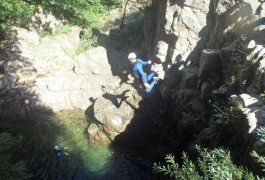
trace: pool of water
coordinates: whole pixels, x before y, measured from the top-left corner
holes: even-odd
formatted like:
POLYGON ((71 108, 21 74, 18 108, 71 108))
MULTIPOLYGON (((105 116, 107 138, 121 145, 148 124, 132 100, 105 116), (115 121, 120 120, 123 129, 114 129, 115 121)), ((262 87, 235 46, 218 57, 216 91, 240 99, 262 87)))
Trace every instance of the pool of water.
POLYGON ((52 149, 54 145, 62 145, 66 147, 69 154, 69 156, 61 157, 55 157, 53 150, 50 152, 52 157, 50 158, 48 157, 45 163, 38 170, 36 174, 38 179, 46 177, 47 179, 54 178, 58 179, 63 178, 87 179, 88 177, 97 175, 102 173, 105 169, 111 156, 112 152, 108 145, 101 144, 90 142, 88 137, 87 128, 87 123, 83 120, 85 119, 82 111, 75 110, 75 111, 62 112, 58 114, 52 118, 47 120, 52 122, 56 121, 58 128, 54 128, 54 134, 51 132, 53 134, 54 142, 51 146, 51 150, 52 149))
POLYGON ((15 117, 5 119, 0 121, 1 132, 6 130, 16 136, 20 136, 22 143, 21 147, 19 147, 16 153, 17 160, 24 160, 30 168, 35 179, 97 179, 101 180, 114 179, 147 179, 150 175, 150 169, 151 165, 149 161, 142 157, 134 154, 121 152, 118 148, 114 149, 108 145, 91 142, 90 143, 87 131, 88 124, 85 120, 84 112, 80 110, 70 110, 51 115, 44 115, 40 116, 35 114, 28 114, 22 111, 17 113, 15 117), (60 157, 56 157, 55 153, 53 149, 54 145, 64 145, 68 150, 69 156, 60 157))

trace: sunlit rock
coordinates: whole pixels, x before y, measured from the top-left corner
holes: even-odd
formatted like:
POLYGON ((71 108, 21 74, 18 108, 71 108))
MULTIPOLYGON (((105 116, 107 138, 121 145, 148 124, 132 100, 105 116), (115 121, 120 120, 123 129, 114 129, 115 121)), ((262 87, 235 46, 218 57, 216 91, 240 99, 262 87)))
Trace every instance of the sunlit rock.
POLYGON ((263 48, 258 52, 257 59, 259 59, 260 57, 264 57, 265 53, 265 48, 263 48))
MULTIPOLYGON (((117 97, 114 96, 116 95, 108 95, 110 96, 106 96, 106 98, 102 97, 96 100, 93 106, 94 111, 93 111, 96 122, 93 123, 97 126, 98 130, 97 134, 102 133, 103 133, 107 136, 109 140, 113 141, 116 136, 121 133, 125 131, 126 128, 133 116, 134 112, 132 108, 124 101, 120 102, 120 104, 116 104, 118 103, 117 97)), ((96 131, 95 129, 95 125, 94 125, 90 127, 89 126, 88 131, 96 131)), ((98 139, 100 140, 95 139, 95 140, 100 141, 104 141, 104 139, 98 139)), ((91 119, 89 120, 93 122, 91 119)))
POLYGON ((253 40, 251 40, 248 45, 247 48, 249 49, 253 49, 256 45, 255 41, 253 40))
POLYGON ((246 57, 246 58, 249 62, 256 54, 257 53, 264 47, 261 45, 257 45, 253 51, 246 57))
POLYGON ((27 43, 31 43, 35 45, 38 45, 40 41, 38 33, 34 31, 30 31, 22 28, 17 27, 13 27, 13 31, 14 30, 16 31, 18 40, 23 42, 23 40, 27 42, 27 43))
POLYGON ((253 97, 248 94, 240 94, 239 96, 242 100, 244 104, 245 107, 261 106, 262 106, 262 102, 257 99, 258 98, 253 97))
POLYGON ((252 110, 254 109, 250 109, 246 108, 244 109, 243 110, 244 115, 245 113, 247 120, 248 118, 249 126, 250 126, 249 133, 251 133, 255 128, 256 130, 257 125, 257 121, 258 122, 256 117, 255 116, 255 111, 252 110))

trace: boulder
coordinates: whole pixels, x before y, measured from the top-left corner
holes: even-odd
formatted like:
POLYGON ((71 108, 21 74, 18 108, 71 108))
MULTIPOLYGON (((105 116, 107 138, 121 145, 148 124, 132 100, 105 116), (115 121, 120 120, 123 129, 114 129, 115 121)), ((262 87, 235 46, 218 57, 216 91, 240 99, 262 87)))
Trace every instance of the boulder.
POLYGON ((95 123, 91 123, 93 124, 89 126, 88 131, 92 134, 97 131, 97 135, 102 134, 102 135, 97 137, 100 139, 94 139, 94 140, 107 142, 105 136, 111 141, 114 141, 115 137, 119 134, 125 131, 126 128, 130 121, 133 117, 134 113, 133 109, 125 102, 123 100, 117 108, 116 102, 113 102, 113 99, 107 99, 103 97, 97 99, 94 103, 94 109, 93 113, 95 118, 98 121, 95 123), (96 129, 94 124, 96 124, 98 129, 94 130, 96 129))
POLYGON ((103 47, 97 47, 89 50, 75 57, 76 61, 76 63, 74 69, 75 73, 81 75, 92 75, 90 74, 102 76, 111 75, 117 75, 119 67, 123 64, 125 58, 121 56, 119 52, 110 49, 106 49, 103 47))
POLYGON ((261 107, 263 108, 257 107, 246 108, 242 109, 243 112, 246 116, 248 120, 250 128, 249 131, 249 133, 253 132, 254 129, 255 131, 255 129, 265 125, 265 106, 261 107))
POLYGON ((119 85, 120 79, 115 77, 107 76, 106 77, 90 75, 78 75, 73 72, 60 72, 51 76, 41 76, 35 79, 35 86, 28 86, 25 90, 25 94, 29 94, 30 92, 38 96, 38 101, 45 107, 50 107, 53 111, 57 111, 65 109, 69 109, 78 108, 85 110, 91 105, 91 101, 89 100, 91 97, 95 98, 99 97, 104 93, 103 86, 108 88, 109 91, 116 89, 119 85))
POLYGON ((242 100, 245 108, 246 107, 251 107, 258 106, 262 106, 263 103, 256 98, 251 96, 248 94, 241 94, 239 96, 242 100))
POLYGON ((31 31, 21 28, 17 27, 13 27, 13 29, 11 29, 17 33, 17 37, 20 41, 22 40, 23 42, 23 40, 28 42, 29 43, 36 45, 39 45, 40 39, 38 33, 35 31, 31 31))

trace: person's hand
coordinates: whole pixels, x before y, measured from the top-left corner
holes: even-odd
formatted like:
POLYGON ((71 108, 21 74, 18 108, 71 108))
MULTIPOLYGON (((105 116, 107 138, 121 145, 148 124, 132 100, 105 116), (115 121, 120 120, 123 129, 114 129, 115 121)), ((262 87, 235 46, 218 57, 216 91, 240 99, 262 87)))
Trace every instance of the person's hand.
POLYGON ((151 64, 151 60, 149 60, 148 63, 151 64))
POLYGON ((148 83, 144 83, 145 88, 149 88, 150 85, 148 83))

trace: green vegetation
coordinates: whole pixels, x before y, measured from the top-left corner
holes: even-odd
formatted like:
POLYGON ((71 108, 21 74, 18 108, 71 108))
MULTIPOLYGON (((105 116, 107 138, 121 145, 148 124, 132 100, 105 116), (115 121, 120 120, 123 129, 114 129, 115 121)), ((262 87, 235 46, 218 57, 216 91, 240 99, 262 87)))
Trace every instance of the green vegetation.
POLYGON ((33 176, 31 174, 27 172, 27 168, 25 162, 23 161, 15 161, 13 158, 15 151, 18 150, 21 144, 21 139, 19 139, 12 137, 10 133, 0 133, 0 175, 1 179, 11 180, 12 179, 28 179, 33 176))
MULTIPOLYGON (((76 52, 70 54, 80 53, 90 48, 98 45, 98 39, 94 34, 92 37, 92 29, 99 29, 108 26, 109 22, 113 21, 109 15, 110 10, 117 7, 121 8, 122 0, 71 0, 67 1, 63 0, 52 0, 48 1, 36 0, 0 0, 0 38, 3 38, 7 31, 9 35, 11 26, 16 26, 28 29, 35 28, 41 37, 49 35, 57 35, 69 32, 73 26, 77 25, 86 31, 76 52), (52 14, 60 23, 60 25, 52 29, 50 27, 48 23, 40 25, 43 20, 40 20, 39 17, 34 17, 34 15, 39 13, 46 15, 52 14)), ((133 5, 136 4, 140 4, 144 7, 151 5, 152 0, 139 0, 135 1, 127 0, 130 4, 131 8, 140 11, 130 15, 130 19, 134 19, 136 21, 125 24, 123 30, 116 30, 122 32, 122 40, 128 42, 128 45, 139 47, 139 42, 142 42, 143 36, 143 17, 142 19, 143 9, 133 5)), ((119 20, 112 23, 120 23, 119 20)), ((118 36, 117 38, 121 40, 118 36)))
POLYGON ((157 173, 162 173, 165 175, 169 175, 175 179, 182 180, 191 179, 196 180, 203 179, 207 180, 208 179, 231 179, 229 180, 236 179, 249 179, 247 180, 255 179, 252 173, 247 171, 243 167, 237 166, 232 162, 229 151, 227 151, 222 148, 216 148, 212 150, 203 149, 198 146, 196 146, 199 156, 196 162, 192 162, 189 158, 186 153, 183 153, 182 158, 182 165, 179 165, 174 159, 174 155, 167 155, 165 159, 168 165, 164 165, 160 163, 156 164, 156 162, 153 167, 153 171, 157 173))
POLYGON ((30 18, 33 14, 33 12, 35 8, 35 6, 28 3, 24 1, 18 0, 0 0, 0 31, 6 30, 10 28, 13 25, 18 25, 22 27, 28 27, 30 20, 30 18))
POLYGON ((38 9, 40 7, 43 9, 44 13, 50 13, 59 19, 62 19, 68 23, 72 25, 78 25, 82 27, 96 27, 100 26, 102 15, 112 8, 119 5, 119 0, 69 0, 71 1, 57 0, 46 1, 36 0, 0 0, 0 31, 4 31, 8 30, 12 26, 17 26, 26 28, 30 25, 31 17, 38 9))
POLYGON ((83 36, 80 42, 78 47, 77 48, 77 52, 75 53, 79 54, 92 47, 96 47, 98 44, 98 37, 95 35, 93 35, 93 31, 89 29, 85 31, 84 32, 83 36))
MULTIPOLYGON (((254 158, 256 162, 260 164, 263 169, 261 170, 264 171, 265 171, 265 157, 263 156, 258 155, 258 153, 254 151, 250 154, 253 158, 254 158)), ((258 130, 258 134, 261 138, 261 140, 264 144, 265 140, 265 129, 264 127, 260 127, 258 130)))
MULTIPOLYGON (((166 161, 166 165, 160 163, 154 163, 153 171, 157 173, 162 173, 169 176, 174 179, 178 180, 195 179, 193 180, 206 179, 204 180, 211 179, 215 180, 224 179, 230 179, 228 180, 237 179, 246 179, 250 180, 259 179, 265 179, 262 177, 254 176, 252 172, 241 166, 235 165, 230 155, 230 151, 224 149, 223 147, 215 148, 212 150, 205 148, 201 148, 200 146, 196 145, 197 156, 190 160, 186 152, 182 152, 182 159, 181 163, 176 162, 172 154, 166 155, 165 159, 166 161)), ((223 110, 215 106, 216 117, 221 117, 225 120, 232 118, 232 119, 237 118, 235 119, 239 119, 237 107, 233 107, 227 108, 223 110)), ((257 165, 261 166, 263 173, 265 170, 265 157, 260 155, 256 152, 252 150, 250 156, 254 158, 254 161, 258 163, 257 165)), ((258 134, 261 138, 260 140, 265 144, 265 128, 261 126, 258 130, 258 134)))
POLYGON ((53 33, 53 35, 66 34, 64 33, 70 32, 71 28, 71 25, 70 24, 66 24, 62 26, 58 26, 53 33))
POLYGON ((240 104, 234 104, 234 106, 231 106, 225 107, 222 109, 214 105, 213 104, 214 109, 214 113, 213 117, 217 117, 215 118, 220 119, 224 121, 224 122, 230 120, 230 121, 233 120, 237 120, 241 118, 242 118, 243 113, 242 112, 238 106, 240 106, 240 104))
POLYGON ((112 7, 119 4, 117 0, 109 0, 111 1, 103 0, 88 0, 90 1, 82 0, 72 0, 67 2, 63 0, 53 0, 51 1, 44 1, 40 3, 44 10, 50 12, 59 18, 62 17, 66 19, 69 23, 74 25, 78 25, 82 27, 94 27, 98 26, 99 21, 99 17, 106 12, 112 7))

